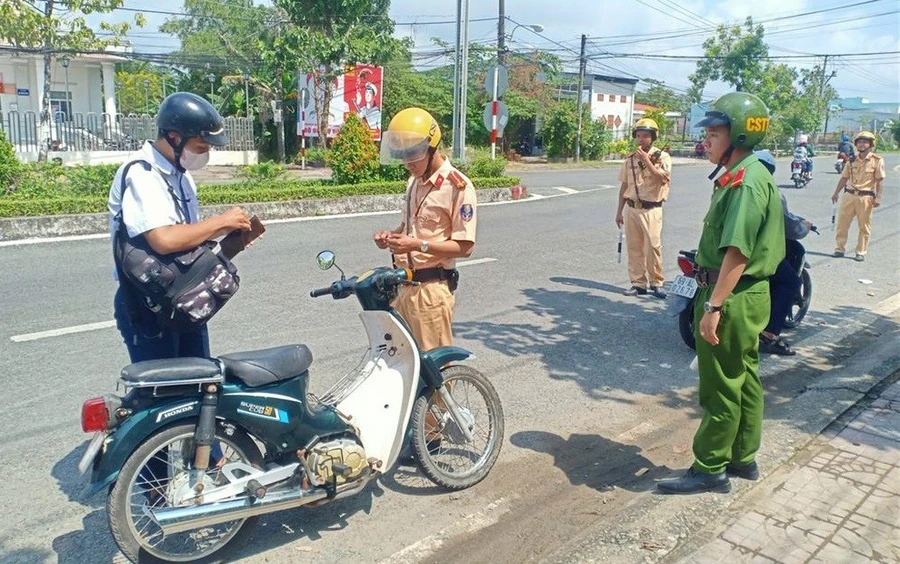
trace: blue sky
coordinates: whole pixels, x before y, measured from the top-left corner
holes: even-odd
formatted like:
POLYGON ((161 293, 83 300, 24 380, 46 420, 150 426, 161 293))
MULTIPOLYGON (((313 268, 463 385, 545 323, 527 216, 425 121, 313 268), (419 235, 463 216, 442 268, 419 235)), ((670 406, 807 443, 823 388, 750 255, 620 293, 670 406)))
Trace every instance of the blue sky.
MULTIPOLYGON (((701 44, 717 24, 742 22, 749 14, 756 21, 776 20, 764 24, 771 55, 796 57, 801 55, 897 51, 900 44, 900 14, 896 0, 870 0, 862 5, 850 6, 866 0, 757 0, 742 2, 698 0, 505 0, 506 16, 521 24, 540 24, 545 28, 539 35, 524 27, 516 28, 508 47, 514 49, 554 49, 572 71, 576 68, 581 33, 588 35, 588 55, 604 53, 627 55, 643 53, 694 56, 702 54, 701 44), (681 34, 673 39, 635 42, 630 35, 681 34), (801 17, 795 16, 804 12, 826 10, 836 7, 845 8, 801 17)), ((900 102, 900 55, 864 58, 829 58, 829 69, 837 73, 830 83, 842 97, 861 96, 873 101, 900 102)), ((452 43, 455 39, 455 23, 432 23, 455 21, 456 1, 426 4, 420 0, 393 0, 390 14, 398 23, 396 34, 413 37, 421 52, 427 52, 435 35, 452 43)), ((616 74, 655 78, 678 90, 684 90, 689 84, 687 77, 697 66, 693 61, 657 61, 619 56, 590 62, 588 69, 598 74, 616 74)), ((498 0, 470 0, 470 41, 496 46, 498 0)), ((131 39, 137 50, 158 52, 167 50, 170 40, 155 31, 166 16, 148 14, 148 25, 135 33, 131 39)), ((138 0, 126 0, 126 7, 178 12, 184 6, 180 0, 157 0, 152 3, 138 0)), ((729 90, 725 84, 709 84, 704 94, 712 98, 729 90)), ((800 68, 813 64, 809 57, 784 61, 800 68)), ((133 13, 116 12, 116 19, 128 19, 133 13)), ((507 37, 516 25, 507 22, 507 37)))

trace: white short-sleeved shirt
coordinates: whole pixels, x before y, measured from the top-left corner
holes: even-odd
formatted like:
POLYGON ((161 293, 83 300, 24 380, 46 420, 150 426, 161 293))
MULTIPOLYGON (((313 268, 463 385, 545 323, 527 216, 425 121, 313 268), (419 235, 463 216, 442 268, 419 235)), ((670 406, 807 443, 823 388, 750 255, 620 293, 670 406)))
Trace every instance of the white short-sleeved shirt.
POLYGON ((195 223, 199 221, 199 210, 196 185, 188 172, 180 173, 148 140, 141 149, 130 157, 128 162, 140 160, 150 163, 152 169, 148 170, 138 162, 129 168, 126 180, 127 188, 123 198, 122 189, 122 175, 125 164, 117 172, 110 189, 108 203, 110 215, 110 232, 112 236, 117 227, 115 220, 120 211, 129 235, 133 237, 159 227, 184 223, 195 223), (170 194, 170 187, 176 196, 177 200, 170 194))

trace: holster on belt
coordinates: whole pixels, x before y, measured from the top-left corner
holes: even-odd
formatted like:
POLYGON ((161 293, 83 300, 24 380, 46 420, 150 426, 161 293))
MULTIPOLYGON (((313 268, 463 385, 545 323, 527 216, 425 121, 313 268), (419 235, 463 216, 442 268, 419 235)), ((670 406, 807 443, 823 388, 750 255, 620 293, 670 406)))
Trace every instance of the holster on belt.
POLYGON ((459 274, 458 269, 445 269, 441 267, 422 269, 413 271, 413 276, 412 280, 416 282, 421 282, 446 281, 451 292, 455 292, 458 286, 459 274))
POLYGON ((699 287, 704 288, 715 284, 718 279, 720 271, 716 269, 710 269, 703 267, 698 267, 694 272, 694 278, 697 282, 699 287))

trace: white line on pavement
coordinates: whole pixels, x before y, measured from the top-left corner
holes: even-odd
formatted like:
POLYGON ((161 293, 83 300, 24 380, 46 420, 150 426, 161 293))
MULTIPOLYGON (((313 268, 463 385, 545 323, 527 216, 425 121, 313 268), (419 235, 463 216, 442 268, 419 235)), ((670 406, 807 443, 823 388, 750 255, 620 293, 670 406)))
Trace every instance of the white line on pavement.
POLYGON ((559 191, 564 193, 565 194, 571 194, 576 193, 579 191, 574 189, 562 186, 555 186, 551 188, 559 191))
MULTIPOLYGON (((0 241, 0 248, 24 245, 88 240, 110 238, 108 233, 40 238, 35 238, 7 241, 0 241)), ((266 224, 294 223, 323 220, 397 214, 399 210, 391 210, 387 211, 361 212, 343 214, 325 215, 266 220, 266 224)), ((571 192, 546 196, 530 194, 528 198, 517 200, 479 203, 479 207, 514 204, 542 199, 560 197, 575 194, 583 194, 613 188, 612 186, 603 185, 597 188, 578 191, 569 189, 571 192)))
POLYGON ((105 321, 102 322, 80 325, 58 329, 20 335, 10 336, 10 340, 14 342, 25 342, 69 334, 85 332, 115 327, 116 321, 105 321))
MULTIPOLYGON (((70 334, 86 332, 116 327, 116 321, 107 321, 80 325, 38 332, 11 336, 10 340, 14 342, 26 342, 70 334)), ((458 262, 457 267, 465 267, 494 262, 499 261, 495 258, 486 257, 472 260, 458 262)))

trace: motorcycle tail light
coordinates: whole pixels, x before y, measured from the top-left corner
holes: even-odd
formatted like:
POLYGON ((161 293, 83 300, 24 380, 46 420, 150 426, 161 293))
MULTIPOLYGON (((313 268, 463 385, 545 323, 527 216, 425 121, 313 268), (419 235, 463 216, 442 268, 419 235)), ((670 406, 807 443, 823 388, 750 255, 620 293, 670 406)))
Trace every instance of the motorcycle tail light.
POLYGON ((84 432, 89 433, 108 430, 109 412, 105 399, 101 397, 97 397, 86 401, 82 406, 81 419, 82 428, 84 432))
POLYGON ((694 269, 693 264, 690 260, 685 257, 678 257, 678 263, 679 267, 683 273, 683 274, 688 275, 692 275, 694 269))

